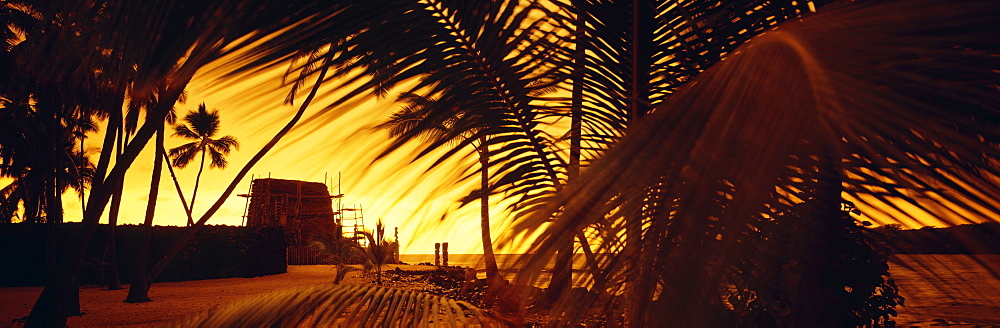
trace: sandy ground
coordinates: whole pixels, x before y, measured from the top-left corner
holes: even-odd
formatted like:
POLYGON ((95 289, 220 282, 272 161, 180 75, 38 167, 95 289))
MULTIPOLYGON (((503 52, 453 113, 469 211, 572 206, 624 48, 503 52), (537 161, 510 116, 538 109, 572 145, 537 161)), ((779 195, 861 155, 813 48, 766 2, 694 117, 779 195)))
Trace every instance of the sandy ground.
MULTIPOLYGON (((252 296, 276 290, 319 284, 330 284, 333 280, 335 271, 331 265, 316 265, 312 266, 288 266, 288 273, 252 278, 235 278, 193 281, 155 283, 150 290, 149 295, 153 302, 134 304, 122 303, 127 294, 127 287, 121 290, 109 291, 97 286, 82 286, 80 292, 82 316, 70 317, 67 324, 71 327, 118 327, 123 326, 144 327, 154 327, 189 314, 196 313, 223 304, 240 300, 252 296)), ((0 289, 0 327, 16 327, 21 325, 14 320, 24 317, 29 313, 34 302, 41 292, 42 287, 9 287, 0 289)), ((361 279, 358 271, 350 272, 343 283, 359 283, 361 279)), ((434 267, 408 265, 399 265, 402 270, 428 270, 434 267)), ((397 265, 389 265, 386 269, 394 269, 397 265)))
MULTIPOLYGON (((288 266, 288 273, 254 278, 238 278, 162 283, 154 284, 149 293, 154 302, 135 304, 123 303, 128 290, 107 291, 97 286, 81 287, 81 305, 84 315, 70 318, 67 323, 72 327, 154 327, 178 318, 223 304, 280 289, 331 283, 335 272, 330 265, 288 266)), ((982 263, 1000 270, 1000 255, 990 255, 977 260, 967 259, 966 267, 956 264, 955 257, 936 257, 932 255, 917 255, 923 265, 906 268, 894 266, 892 272, 907 299, 904 307, 898 307, 897 327, 920 327, 927 328, 940 326, 963 327, 1000 327, 1000 280, 982 271, 982 263)), ((21 325, 15 320, 27 315, 41 291, 41 287, 0 288, 0 327, 16 327, 21 325)), ((361 283, 360 271, 350 272, 344 283, 361 283)), ((403 270, 430 270, 434 267, 409 265, 400 265, 403 270)), ((395 269, 394 264, 385 269, 395 269)))
POLYGON ((953 255, 921 254, 919 255, 898 255, 890 268, 891 275, 900 288, 900 294, 906 298, 903 307, 897 307, 899 315, 895 320, 899 327, 934 327, 941 326, 964 327, 1000 327, 1000 280, 994 275, 1000 272, 1000 254, 970 255, 953 255))

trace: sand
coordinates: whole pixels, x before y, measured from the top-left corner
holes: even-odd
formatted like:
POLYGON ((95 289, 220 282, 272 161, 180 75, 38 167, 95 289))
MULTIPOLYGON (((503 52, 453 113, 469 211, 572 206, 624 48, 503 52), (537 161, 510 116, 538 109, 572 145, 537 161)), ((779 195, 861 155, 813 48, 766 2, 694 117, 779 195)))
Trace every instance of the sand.
MULTIPOLYGON (((149 296, 155 301, 141 304, 123 304, 128 289, 109 291, 99 286, 83 286, 80 292, 83 315, 69 318, 69 327, 155 327, 184 316, 206 310, 219 305, 280 289, 331 283, 335 272, 330 265, 288 266, 288 273, 254 278, 240 278, 158 283, 153 285, 149 296)), ((906 269, 895 267, 893 273, 907 298, 905 307, 897 307, 900 315, 895 319, 899 327, 931 327, 945 325, 956 327, 1000 327, 1000 281, 980 270, 951 272, 931 265, 926 267, 906 269), (936 288, 934 284, 923 280, 936 275, 942 279, 949 273, 964 280, 943 289, 936 288), (954 286, 965 286, 960 290, 954 286)), ((42 287, 0 287, 0 327, 16 327, 22 325, 15 320, 27 316, 42 287)), ((947 267, 956 269, 955 256, 916 255, 925 263, 935 263, 931 259, 948 262, 947 267)), ((364 283, 360 271, 350 272, 343 284, 364 283)), ((431 266, 399 265, 402 270, 433 270, 431 266)), ((1000 256, 988 254, 986 263, 1000 264, 1000 256)), ((386 270, 394 269, 397 265, 389 265, 386 270)))
MULTIPOLYGON (((123 303, 127 293, 127 286, 121 290, 109 291, 100 286, 82 286, 80 292, 82 316, 69 317, 67 324, 71 327, 148 327, 159 326, 166 322, 220 305, 276 290, 319 284, 328 284, 332 282, 335 272, 330 265, 293 266, 288 267, 288 273, 252 278, 234 278, 176 282, 155 283, 148 293, 153 302, 135 304, 123 303)), ((42 287, 8 287, 0 289, 0 327, 16 327, 22 325, 16 320, 28 315, 34 302, 42 291, 42 287)), ((343 283, 350 284, 361 283, 360 271, 350 272, 343 283)), ((402 270, 430 270, 434 267, 408 265, 399 265, 402 270)), ((386 269, 394 269, 397 265, 389 265, 386 269)))

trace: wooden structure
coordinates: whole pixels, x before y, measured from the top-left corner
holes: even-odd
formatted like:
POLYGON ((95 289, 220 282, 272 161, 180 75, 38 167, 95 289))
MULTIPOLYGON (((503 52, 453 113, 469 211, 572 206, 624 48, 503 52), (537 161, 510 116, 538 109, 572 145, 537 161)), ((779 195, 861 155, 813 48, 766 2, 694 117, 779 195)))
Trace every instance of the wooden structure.
POLYGON ((246 226, 285 227, 289 247, 295 247, 306 246, 314 236, 325 235, 340 235, 340 230, 337 226, 332 200, 344 195, 330 195, 325 183, 266 178, 252 180, 251 192, 240 196, 250 198, 247 211, 246 226))

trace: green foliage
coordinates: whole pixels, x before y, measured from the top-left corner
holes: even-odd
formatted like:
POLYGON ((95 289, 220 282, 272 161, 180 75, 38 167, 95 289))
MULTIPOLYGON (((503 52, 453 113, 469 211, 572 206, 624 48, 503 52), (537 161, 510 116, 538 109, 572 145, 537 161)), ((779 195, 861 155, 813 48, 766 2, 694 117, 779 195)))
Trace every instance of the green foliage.
POLYGON ((365 246, 361 246, 358 242, 335 234, 328 233, 318 234, 314 236, 309 246, 327 255, 327 260, 337 266, 338 273, 334 281, 338 283, 349 270, 346 264, 359 264, 363 265, 364 270, 375 273, 377 283, 381 285, 382 267, 393 262, 398 248, 396 241, 389 241, 385 239, 384 226, 380 219, 376 224, 376 228, 374 232, 365 231, 361 232, 367 242, 365 246))
POLYGON ((814 201, 798 204, 756 224, 756 229, 747 232, 737 262, 728 279, 734 286, 727 298, 737 314, 739 327, 765 327, 788 326, 792 321, 797 305, 815 301, 802 298, 814 295, 802 295, 802 283, 811 283, 803 278, 807 270, 821 270, 819 281, 823 294, 821 317, 814 321, 833 327, 865 326, 890 327, 894 324, 890 317, 896 315, 895 306, 904 304, 898 288, 889 276, 888 250, 851 217, 849 209, 833 216, 815 213, 814 201), (827 245, 813 245, 812 241, 821 238, 827 245))

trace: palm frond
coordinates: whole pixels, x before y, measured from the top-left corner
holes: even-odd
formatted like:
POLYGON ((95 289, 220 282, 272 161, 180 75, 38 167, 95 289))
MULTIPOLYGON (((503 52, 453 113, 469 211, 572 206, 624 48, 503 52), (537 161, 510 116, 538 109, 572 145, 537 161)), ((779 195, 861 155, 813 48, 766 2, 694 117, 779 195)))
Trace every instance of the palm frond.
POLYGON ((200 150, 199 146, 201 141, 196 141, 194 142, 188 143, 168 150, 169 157, 173 159, 173 166, 180 168, 184 168, 193 161, 200 150))
POLYGON ((185 116, 184 120, 193 132, 200 137, 212 137, 218 132, 220 123, 218 111, 214 110, 208 112, 205 103, 201 103, 196 112, 190 112, 185 116))
MULTIPOLYGON (((599 245, 600 269, 588 274, 599 291, 622 295, 622 281, 634 282, 638 287, 625 296, 635 299, 633 324, 648 324, 671 318, 707 318, 725 294, 733 263, 747 259, 738 251, 753 244, 745 237, 764 228, 772 219, 791 220, 780 211, 791 206, 827 206, 823 217, 836 214, 842 194, 867 212, 905 202, 944 218, 950 212, 976 216, 975 221, 997 220, 1000 191, 996 184, 998 151, 996 123, 1000 117, 1000 97, 996 91, 998 57, 992 43, 1000 33, 992 22, 1000 10, 984 1, 924 1, 844 4, 766 32, 727 54, 727 59, 710 68, 661 103, 616 146, 542 210, 521 221, 512 234, 528 234, 544 228, 543 238, 528 252, 536 254, 528 267, 539 269, 559 246, 559 237, 596 227, 608 230, 606 242, 634 230, 639 235, 624 242, 599 245), (640 248, 634 253, 626 252, 629 243, 640 248), (553 224, 549 216, 559 215, 553 224)), ((834 223, 833 219, 819 221, 819 227, 806 235, 821 241, 837 233, 821 228, 834 223)), ((811 256, 836 260, 825 246, 810 246, 811 256)), ((581 307, 577 301, 565 298, 560 309, 572 311, 581 307)), ((821 245, 800 239, 801 245, 821 245)))
POLYGON ((170 323, 171 327, 188 327, 195 326, 228 327, 236 326, 253 327, 324 326, 397 326, 402 327, 431 326, 460 327, 497 327, 513 325, 465 302, 417 292, 369 285, 322 285, 275 292, 252 298, 198 314, 170 323))
POLYGON ((207 151, 211 160, 210 164, 210 168, 217 168, 224 169, 228 166, 228 162, 225 158, 225 154, 213 147, 209 147, 204 151, 207 151))
POLYGON ((173 135, 179 137, 187 139, 199 140, 202 137, 190 127, 187 125, 175 125, 175 131, 173 135))
POLYGON ((239 143, 235 137, 228 135, 217 139, 209 140, 206 144, 207 147, 215 150, 223 155, 227 155, 233 150, 239 150, 239 143))

